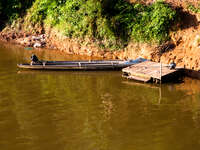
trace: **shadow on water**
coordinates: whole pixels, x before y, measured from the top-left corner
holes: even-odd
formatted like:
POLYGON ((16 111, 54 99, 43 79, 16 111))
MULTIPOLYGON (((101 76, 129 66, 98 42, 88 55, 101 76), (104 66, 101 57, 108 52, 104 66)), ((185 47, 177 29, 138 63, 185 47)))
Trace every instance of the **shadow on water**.
POLYGON ((185 71, 185 75, 192 78, 199 79, 200 79, 200 71, 190 70, 191 69, 186 69, 185 71))

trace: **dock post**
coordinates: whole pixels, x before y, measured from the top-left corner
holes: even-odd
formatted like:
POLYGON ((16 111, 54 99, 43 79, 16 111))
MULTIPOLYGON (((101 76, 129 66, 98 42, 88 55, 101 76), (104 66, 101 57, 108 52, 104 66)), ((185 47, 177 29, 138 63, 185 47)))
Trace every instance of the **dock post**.
POLYGON ((162 84, 162 64, 160 60, 160 84, 162 84))
POLYGON ((162 86, 160 86, 159 89, 159 97, 158 104, 160 105, 161 104, 162 94, 162 86))

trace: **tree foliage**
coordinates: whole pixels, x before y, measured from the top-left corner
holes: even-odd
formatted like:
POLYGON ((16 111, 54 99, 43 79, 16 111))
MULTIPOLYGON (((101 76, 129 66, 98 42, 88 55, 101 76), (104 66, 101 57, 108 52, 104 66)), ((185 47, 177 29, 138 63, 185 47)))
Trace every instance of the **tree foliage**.
POLYGON ((193 12, 196 13, 200 13, 200 2, 198 6, 199 7, 196 7, 193 5, 189 3, 188 4, 188 9, 193 12))

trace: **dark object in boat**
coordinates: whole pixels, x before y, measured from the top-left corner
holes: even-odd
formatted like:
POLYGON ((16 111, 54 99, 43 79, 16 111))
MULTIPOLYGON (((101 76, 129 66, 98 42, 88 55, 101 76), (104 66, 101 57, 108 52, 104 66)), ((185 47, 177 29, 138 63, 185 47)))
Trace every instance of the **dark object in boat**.
POLYGON ((171 69, 175 69, 176 68, 176 64, 173 62, 169 64, 169 68, 171 69))
POLYGON ((32 54, 31 59, 32 62, 35 63, 39 62, 39 61, 38 57, 34 54, 32 54))
POLYGON ((23 69, 46 70, 118 70, 129 66, 134 64, 146 61, 146 59, 140 58, 133 60, 100 60, 82 61, 42 61, 38 59, 34 58, 30 64, 19 64, 17 65, 18 67, 23 69))

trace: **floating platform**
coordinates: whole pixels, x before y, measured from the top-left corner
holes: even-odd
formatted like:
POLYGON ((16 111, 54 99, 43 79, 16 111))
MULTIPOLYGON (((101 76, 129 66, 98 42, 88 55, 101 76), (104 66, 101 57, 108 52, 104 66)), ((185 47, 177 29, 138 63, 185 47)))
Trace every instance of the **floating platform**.
POLYGON ((122 68, 123 73, 123 77, 134 80, 145 82, 157 82, 155 83, 168 82, 174 80, 176 80, 177 81, 180 76, 180 72, 181 68, 171 69, 170 69, 169 65, 162 64, 150 61, 147 61, 132 65, 123 69, 122 68))
POLYGON ((40 61, 28 64, 18 64, 17 66, 22 69, 42 70, 119 70, 123 68, 127 67, 134 64, 140 63, 146 61, 146 59, 140 58, 133 60, 100 60, 82 61, 40 61))

